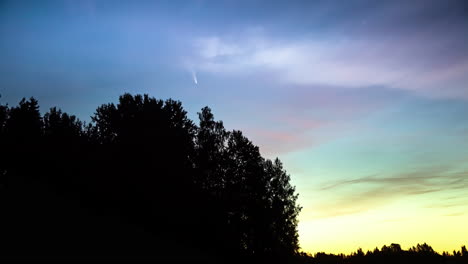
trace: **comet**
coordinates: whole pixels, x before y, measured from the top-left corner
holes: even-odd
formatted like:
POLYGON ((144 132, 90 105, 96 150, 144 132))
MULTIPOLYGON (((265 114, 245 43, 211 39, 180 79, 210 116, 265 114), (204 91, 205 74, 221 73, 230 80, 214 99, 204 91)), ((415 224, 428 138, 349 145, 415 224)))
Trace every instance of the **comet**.
POLYGON ((198 84, 198 82, 195 70, 192 70, 192 76, 193 80, 196 85, 198 84))

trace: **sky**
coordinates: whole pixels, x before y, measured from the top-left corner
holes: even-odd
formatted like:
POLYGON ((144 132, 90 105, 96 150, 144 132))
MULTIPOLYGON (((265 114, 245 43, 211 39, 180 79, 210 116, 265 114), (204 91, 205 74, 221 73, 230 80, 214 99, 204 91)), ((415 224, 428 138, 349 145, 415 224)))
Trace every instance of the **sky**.
POLYGON ((116 101, 124 92, 149 94, 160 99, 173 98, 181 101, 193 120, 202 107, 208 105, 227 128, 241 130, 258 146, 266 158, 281 158, 300 196, 298 201, 303 208, 299 218, 299 239, 302 250, 309 252, 349 253, 360 247, 365 250, 397 242, 404 248, 426 242, 439 252, 457 250, 468 243, 468 87, 468 6, 465 1, 450 0, 392 1, 204 1, 109 1, 103 0, 23 1, 0 1, 0 103, 14 105, 23 97, 33 96, 39 100, 42 112, 55 105, 87 122, 98 105, 116 101))

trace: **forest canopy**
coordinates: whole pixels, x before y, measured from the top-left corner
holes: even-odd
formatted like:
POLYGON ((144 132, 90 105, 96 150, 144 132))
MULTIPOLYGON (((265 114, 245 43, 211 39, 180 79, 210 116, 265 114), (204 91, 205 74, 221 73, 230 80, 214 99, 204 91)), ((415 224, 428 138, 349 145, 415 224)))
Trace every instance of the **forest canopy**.
POLYGON ((215 120, 211 109, 207 107, 200 110, 198 124, 188 118, 181 102, 170 99, 164 101, 145 95, 123 94, 116 103, 99 105, 88 124, 54 107, 41 116, 38 101, 33 98, 21 100, 17 106, 0 105, 0 178, 4 198, 10 199, 10 207, 1 208, 12 214, 1 223, 10 227, 3 239, 8 246, 2 250, 12 255, 25 253, 16 250, 15 245, 26 245, 17 238, 18 234, 30 238, 31 244, 27 254, 35 255, 72 254, 149 254, 176 250, 181 254, 204 255, 208 252, 221 256, 256 257, 291 256, 298 252, 297 216, 301 209, 297 202, 298 195, 279 159, 271 160, 262 157, 258 148, 240 130, 227 131, 221 121, 215 120), (92 221, 115 221, 117 234, 94 242, 92 238, 105 231, 92 221), (80 211, 80 218, 69 217, 57 228, 52 220, 80 211), (14 209, 35 202, 39 203, 33 209, 14 214, 14 209), (50 199, 63 201, 56 205, 50 199), (42 228, 33 228, 34 222, 42 228), (79 232, 80 227, 88 231, 79 232), (24 218, 38 217, 38 220, 24 218))

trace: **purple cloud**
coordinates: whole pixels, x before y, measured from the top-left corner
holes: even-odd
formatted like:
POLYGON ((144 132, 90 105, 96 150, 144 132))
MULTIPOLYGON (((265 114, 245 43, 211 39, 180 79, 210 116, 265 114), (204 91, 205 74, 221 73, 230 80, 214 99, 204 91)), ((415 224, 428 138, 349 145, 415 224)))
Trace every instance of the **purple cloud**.
POLYGON ((217 36, 195 39, 193 63, 200 71, 217 74, 230 74, 243 75, 253 72, 270 72, 272 78, 286 85, 324 85, 348 88, 379 87, 387 87, 409 91, 424 96, 457 98, 462 97, 468 100, 468 89, 465 85, 468 81, 468 51, 459 42, 463 40, 454 38, 451 32, 434 34, 430 29, 410 34, 400 34, 391 39, 378 35, 358 35, 352 38, 345 37, 332 39, 307 38, 299 40, 285 40, 268 37, 263 34, 257 35, 247 34, 233 38, 225 38, 217 36))

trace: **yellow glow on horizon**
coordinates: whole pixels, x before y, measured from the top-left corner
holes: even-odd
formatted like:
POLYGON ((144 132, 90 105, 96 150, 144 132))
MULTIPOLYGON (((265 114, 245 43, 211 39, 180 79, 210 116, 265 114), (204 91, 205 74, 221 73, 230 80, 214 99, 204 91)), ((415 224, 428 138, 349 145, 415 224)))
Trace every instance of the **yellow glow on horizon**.
POLYGON ((299 235, 301 250, 313 254, 319 252, 348 254, 362 248, 364 252, 393 243, 399 243, 404 250, 421 243, 426 243, 433 247, 437 252, 460 250, 461 245, 468 245, 468 229, 466 225, 468 218, 468 214, 450 215, 435 214, 431 211, 406 206, 402 203, 396 203, 377 210, 373 210, 361 213, 330 217, 322 218, 309 218, 305 216, 301 216, 299 224, 299 235))

